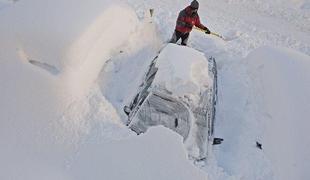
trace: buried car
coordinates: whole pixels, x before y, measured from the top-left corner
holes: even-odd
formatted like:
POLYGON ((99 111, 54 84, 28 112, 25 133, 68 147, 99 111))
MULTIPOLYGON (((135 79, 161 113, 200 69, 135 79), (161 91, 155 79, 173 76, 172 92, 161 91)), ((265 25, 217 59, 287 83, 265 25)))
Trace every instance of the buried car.
POLYGON ((216 64, 214 58, 206 58, 204 54, 198 51, 188 47, 172 44, 168 44, 151 63, 137 92, 130 105, 124 107, 124 111, 128 116, 127 126, 138 134, 146 132, 149 127, 160 125, 164 126, 172 130, 181 135, 188 151, 189 157, 195 160, 202 160, 206 158, 208 153, 208 146, 215 142, 213 137, 215 116, 215 108, 217 96, 217 77, 216 64))

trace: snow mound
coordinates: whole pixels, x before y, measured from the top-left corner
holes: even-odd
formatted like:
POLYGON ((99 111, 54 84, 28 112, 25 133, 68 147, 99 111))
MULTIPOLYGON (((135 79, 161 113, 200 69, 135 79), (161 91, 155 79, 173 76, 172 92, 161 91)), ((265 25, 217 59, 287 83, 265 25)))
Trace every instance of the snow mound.
POLYGON ((192 164, 188 162, 186 152, 182 144, 182 138, 168 129, 161 127, 157 127, 155 128, 151 128, 148 133, 125 140, 103 144, 89 143, 85 144, 77 156, 75 162, 68 170, 74 179, 78 180, 91 179, 113 179, 122 180, 128 179, 143 180, 147 179, 152 180, 172 180, 170 179, 186 180, 190 179, 195 180, 206 179, 206 174, 197 168, 192 164))
POLYGON ((145 33, 133 9, 125 3, 113 2, 99 0, 83 1, 76 1, 70 0, 65 2, 58 0, 47 1, 29 0, 16 3, 2 11, 0 18, 1 23, 0 34, 1 38, 0 49, 0 133, 0 151, 1 167, 0 179, 41 179, 45 176, 50 179, 70 179, 63 173, 67 162, 82 142, 89 138, 104 140, 109 139, 117 139, 130 136, 131 132, 124 127, 115 108, 102 94, 97 82, 99 74, 106 62, 122 50, 135 49, 134 43, 141 39, 137 34, 145 33))
POLYGON ((128 120, 127 125, 138 134, 145 133, 150 126, 162 125, 176 132, 182 136, 188 151, 190 159, 198 160, 207 159, 208 144, 213 140, 214 109, 216 88, 214 84, 215 63, 212 58, 207 60, 203 53, 188 47, 181 46, 174 44, 167 44, 157 57, 156 56, 146 71, 145 76, 138 89, 138 90, 130 104, 124 108, 128 116, 128 120))
POLYGON ((158 87, 162 87, 179 97, 190 97, 193 102, 194 103, 198 104, 200 98, 199 94, 207 89, 210 85, 212 81, 209 75, 208 62, 204 54, 194 49, 186 47, 181 47, 177 45, 173 44, 168 44, 163 50, 160 54, 158 59, 156 62, 156 67, 158 67, 158 71, 154 80, 154 88, 158 87))
POLYGON ((57 134, 50 138, 69 139, 73 142, 78 141, 79 137, 89 132, 92 126, 89 118, 105 121, 110 121, 121 124, 117 111, 98 89, 96 82, 100 72, 106 62, 122 50, 131 46, 129 39, 142 29, 134 10, 126 4, 117 2, 98 1, 94 0, 90 2, 78 1, 50 1, 49 5, 41 1, 31 0, 31 2, 23 1, 14 4, 14 8, 8 8, 0 19, 6 28, 0 28, 2 42, 0 46, 1 70, 1 82, 3 101, 3 118, 12 117, 17 121, 24 119, 38 121, 43 124, 33 124, 44 127, 35 128, 35 132, 45 129, 55 130, 57 134), (6 77, 10 77, 10 81, 15 83, 6 82, 6 77), (16 99, 15 101, 9 100, 11 98, 16 99), (47 121, 39 121, 43 119, 47 121))
POLYGON ((64 83, 68 85, 71 92, 79 90, 83 91, 88 90, 97 78, 105 62, 115 55, 119 54, 126 44, 129 38, 136 30, 139 24, 139 22, 135 13, 130 7, 123 4, 117 4, 111 6, 101 13, 75 41, 68 50, 67 59, 65 62, 64 76, 66 79, 64 83))
POLYGON ((308 134, 310 125, 309 121, 310 97, 310 57, 306 55, 289 49, 281 48, 262 47, 250 53, 247 59, 249 66, 249 71, 253 80, 252 87, 256 87, 257 103, 260 105, 261 115, 260 119, 264 126, 262 140, 263 148, 266 155, 271 161, 275 179, 289 180, 290 179, 309 179, 310 175, 309 171, 310 163, 310 140, 308 134))

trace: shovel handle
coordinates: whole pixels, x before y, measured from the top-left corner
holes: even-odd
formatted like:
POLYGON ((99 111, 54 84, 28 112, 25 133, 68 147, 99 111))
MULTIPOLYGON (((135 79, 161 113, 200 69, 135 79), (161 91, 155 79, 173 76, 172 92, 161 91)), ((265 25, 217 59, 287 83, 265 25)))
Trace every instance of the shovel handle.
MULTIPOLYGON (((224 40, 223 36, 220 35, 216 33, 212 32, 210 32, 210 34, 218 37, 224 40)), ((195 26, 194 25, 194 29, 204 32, 206 31, 202 29, 195 26)))
POLYGON ((216 33, 212 32, 210 34, 218 37, 222 39, 224 39, 223 36, 222 36, 216 33))

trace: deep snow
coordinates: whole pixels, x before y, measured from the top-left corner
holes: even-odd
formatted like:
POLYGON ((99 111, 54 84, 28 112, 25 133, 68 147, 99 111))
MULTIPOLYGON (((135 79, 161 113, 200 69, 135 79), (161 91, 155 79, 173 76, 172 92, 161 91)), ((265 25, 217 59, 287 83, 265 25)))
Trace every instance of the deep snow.
MULTIPOLYGON (((72 179, 78 172, 89 177, 104 178, 104 174, 94 174, 96 169, 84 168, 91 152, 94 157, 102 157, 96 148, 100 149, 104 143, 114 143, 115 139, 137 138, 121 124, 126 118, 122 111, 122 106, 131 99, 146 68, 159 49, 160 45, 171 37, 178 11, 185 7, 189 1, 153 1, 129 0, 122 3, 96 0, 84 1, 59 1, 22 0, 14 2, 1 0, 0 5, 0 144, 0 179, 72 179), (154 18, 143 19, 149 8, 155 8, 154 18), (93 145, 80 147, 93 141, 99 145, 93 145), (79 158, 77 152, 83 152, 79 158), (79 162, 75 168, 73 162, 79 162)), ((309 89, 310 21, 309 0, 209 0, 200 2, 200 18, 210 29, 234 40, 225 43, 217 38, 195 31, 191 35, 188 45, 216 58, 219 66, 219 96, 216 135, 225 138, 225 143, 214 148, 204 169, 209 179, 297 179, 308 180, 310 176, 308 172, 310 145, 307 131, 309 112, 309 89), (255 141, 262 142, 263 150, 255 148, 255 141)), ((191 167, 183 159, 179 169, 166 176, 179 179, 179 172, 191 167)), ((162 152, 153 158, 168 160, 170 156, 162 152)), ((175 135, 167 132, 167 136, 172 138, 167 143, 178 141, 175 135)), ((116 156, 111 148, 105 155, 116 156)), ((129 145, 132 151, 139 152, 139 148, 129 145)), ((110 162, 99 161, 115 170, 115 166, 109 166, 110 162)), ((174 148, 181 151, 182 147, 178 143, 174 148)), ((196 174, 197 170, 192 168, 191 172, 196 174)), ((131 157, 124 152, 123 157, 131 157)), ((135 176, 135 168, 130 174, 135 176)), ((183 150, 179 155, 185 157, 183 150)), ((163 129, 156 132, 166 133, 163 129)), ((147 157, 140 160, 146 162, 147 157)), ((155 141, 153 135, 150 140, 155 141)))
POLYGON ((73 179, 79 180, 90 179, 133 179, 160 179, 165 180, 176 179, 185 180, 189 179, 206 180, 206 173, 197 168, 192 164, 188 162, 186 151, 183 147, 183 140, 179 135, 163 127, 156 127, 155 129, 151 128, 146 134, 128 139, 106 143, 88 142, 82 146, 76 158, 69 169, 69 173, 72 174, 73 179))
POLYGON ((168 44, 161 52, 156 62, 156 66, 158 70, 154 80, 154 87, 163 87, 170 92, 179 97, 189 96, 190 101, 194 104, 198 104, 200 99, 199 100, 199 95, 204 92, 207 88, 212 85, 212 80, 209 75, 208 62, 204 54, 193 49, 185 47, 179 47, 173 44, 168 44), (182 53, 178 52, 182 50, 182 53))
POLYGON ((308 101, 310 97, 309 93, 310 89, 310 65, 309 56, 297 52, 289 49, 279 48, 262 47, 249 54, 247 58, 249 65, 249 70, 252 81, 250 85, 257 88, 256 97, 256 102, 261 106, 258 118, 262 123, 262 132, 261 143, 264 144, 264 152, 267 158, 272 162, 271 166, 274 173, 275 179, 307 179, 310 175, 309 171, 307 170, 310 165, 310 153, 308 150, 310 146, 307 130, 310 125, 308 121, 309 117, 307 116, 310 105, 308 101))
POLYGON ((167 44, 153 60, 145 71, 146 72, 137 90, 136 94, 132 96, 132 100, 124 107, 124 111, 128 114, 128 119, 126 123, 128 127, 138 134, 145 133, 149 127, 161 125, 174 131, 181 135, 188 151, 189 159, 198 160, 205 159, 207 155, 208 144, 211 144, 213 131, 212 126, 214 118, 213 113, 214 104, 213 97, 216 96, 212 93, 216 87, 213 87, 214 83, 213 61, 206 58, 204 54, 192 48, 173 44, 167 44))

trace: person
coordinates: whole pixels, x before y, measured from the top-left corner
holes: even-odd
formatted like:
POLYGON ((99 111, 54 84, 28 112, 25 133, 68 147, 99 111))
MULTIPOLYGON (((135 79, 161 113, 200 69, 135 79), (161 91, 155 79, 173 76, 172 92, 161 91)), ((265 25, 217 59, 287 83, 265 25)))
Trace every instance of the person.
POLYGON ((211 33, 209 29, 200 22, 200 19, 198 13, 199 3, 197 0, 193 0, 189 6, 188 6, 179 13, 176 23, 176 25, 174 33, 170 41, 170 43, 177 43, 177 41, 181 38, 182 41, 181 44, 182 45, 186 46, 188 41, 189 35, 192 30, 193 26, 195 26, 205 31, 206 34, 210 34, 211 33))

